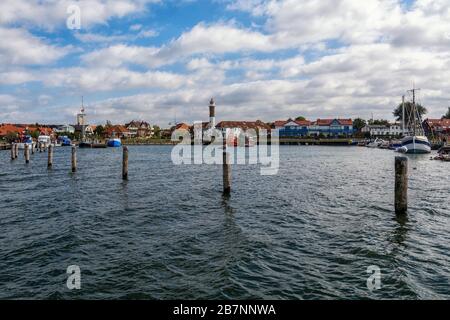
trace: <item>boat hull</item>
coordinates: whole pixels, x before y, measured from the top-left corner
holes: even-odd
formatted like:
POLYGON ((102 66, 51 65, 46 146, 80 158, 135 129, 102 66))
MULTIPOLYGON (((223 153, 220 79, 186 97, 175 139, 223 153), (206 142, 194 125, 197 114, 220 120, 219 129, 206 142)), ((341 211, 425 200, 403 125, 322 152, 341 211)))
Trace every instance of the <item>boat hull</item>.
POLYGON ((82 143, 79 143, 78 147, 81 148, 91 148, 92 146, 92 144, 90 143, 84 142, 80 142, 82 143))
POLYGON ((402 141, 402 148, 406 148, 406 153, 409 154, 426 154, 431 153, 431 145, 426 137, 416 136, 408 136, 410 137, 405 137, 402 141))
POLYGON ((18 144, 18 149, 20 149, 24 150, 25 149, 25 145, 29 145, 27 146, 31 149, 33 146, 33 144, 31 143, 18 143, 17 146, 18 144))
POLYGON ((121 141, 118 139, 112 139, 108 141, 107 144, 108 147, 121 147, 122 145, 121 141))

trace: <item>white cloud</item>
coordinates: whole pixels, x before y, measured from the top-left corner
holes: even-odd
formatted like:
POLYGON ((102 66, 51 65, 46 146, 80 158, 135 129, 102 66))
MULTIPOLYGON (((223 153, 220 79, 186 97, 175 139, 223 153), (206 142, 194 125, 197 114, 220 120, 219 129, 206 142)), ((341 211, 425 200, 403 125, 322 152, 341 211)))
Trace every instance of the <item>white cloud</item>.
POLYGON ((75 37, 82 42, 89 43, 98 43, 119 42, 123 42, 128 40, 129 39, 128 35, 106 35, 91 33, 77 33, 76 32, 75 37))
POLYGON ((27 71, 19 70, 14 70, 12 71, 0 72, 0 84, 9 85, 14 85, 26 83, 32 81, 36 80, 35 79, 34 75, 27 71))
POLYGON ((235 26, 228 24, 215 24, 210 26, 200 23, 189 31, 183 34, 178 38, 159 48, 151 47, 144 47, 120 45, 113 46, 86 54, 82 58, 84 62, 96 65, 100 64, 112 66, 118 66, 129 63, 141 64, 150 67, 158 67, 176 62, 187 57, 198 54, 223 54, 233 52, 258 51, 272 52, 278 49, 271 41, 270 37, 261 33, 245 29, 241 29, 235 26))
POLYGON ((26 30, 19 28, 4 28, 0 27, 0 63, 3 67, 11 64, 16 65, 41 65, 53 63, 68 53, 68 48, 63 48, 50 45, 32 35, 26 30))
POLYGON ((147 4, 160 2, 157 0, 80 0, 75 2, 71 0, 2 0, 0 3, 0 25, 15 24, 20 23, 26 25, 32 25, 52 30, 66 27, 65 21, 69 16, 66 9, 71 5, 75 4, 79 6, 81 10, 81 16, 82 28, 89 28, 97 24, 106 24, 112 18, 121 18, 128 15, 139 13, 145 10, 147 4))
POLYGON ((73 35, 80 41, 86 43, 117 43, 115 42, 125 43, 134 41, 138 39, 147 38, 152 38, 158 35, 157 31, 150 29, 142 29, 136 34, 131 33, 125 34, 118 34, 106 35, 97 33, 85 32, 87 33, 78 32, 73 35))
POLYGON ((184 76, 166 72, 154 71, 156 72, 137 72, 122 68, 111 69, 107 68, 69 68, 67 69, 50 70, 46 72, 39 78, 46 86, 53 87, 60 87, 77 88, 84 91, 94 92, 99 91, 126 90, 140 88, 152 88, 175 89, 188 84, 188 79, 184 76))
MULTIPOLYGON (((68 88, 72 91, 123 93, 126 97, 100 101, 92 105, 93 119, 100 121, 110 119, 122 123, 124 119, 144 118, 165 126, 172 121, 175 112, 180 120, 189 121, 207 119, 207 104, 211 96, 216 96, 219 119, 260 119, 268 121, 302 115, 309 117, 368 117, 373 111, 376 117, 391 118, 391 111, 414 80, 423 89, 421 97, 433 116, 442 116, 450 99, 450 81, 446 74, 450 67, 450 12, 448 0, 418 0, 406 7, 398 0, 372 0, 362 1, 340 0, 238 0, 229 2, 228 10, 245 10, 257 18, 245 28, 234 20, 209 24, 201 22, 169 41, 154 46, 132 45, 128 43, 140 37, 155 37, 157 32, 136 23, 120 33, 96 33, 84 30, 76 36, 83 42, 106 45, 80 56, 81 67, 77 62, 66 68, 51 68, 50 64, 67 54, 67 49, 52 45, 21 28, 0 28, 0 32, 7 29, 6 40, 0 43, 1 84, 14 84, 40 80, 44 85, 43 94, 49 96, 39 100, 51 104, 55 102, 45 90, 49 88, 68 88), (180 73, 169 72, 167 66, 174 64, 186 66, 180 73), (149 89, 150 94, 130 95, 130 90, 149 89), (40 70, 23 68, 28 64, 42 65, 40 70)), ((23 11, 1 10, 4 1, 0 5, 0 24, 34 24, 51 28, 66 19, 65 11, 55 10, 55 1, 17 1, 5 1, 23 11), (38 15, 43 9, 41 17, 31 16, 31 6, 38 15)), ((92 0, 85 13, 86 23, 90 25, 107 23, 109 19, 139 12, 148 1, 116 1, 114 5, 105 0, 92 0)), ((8 102, 10 108, 18 102, 8 102)))

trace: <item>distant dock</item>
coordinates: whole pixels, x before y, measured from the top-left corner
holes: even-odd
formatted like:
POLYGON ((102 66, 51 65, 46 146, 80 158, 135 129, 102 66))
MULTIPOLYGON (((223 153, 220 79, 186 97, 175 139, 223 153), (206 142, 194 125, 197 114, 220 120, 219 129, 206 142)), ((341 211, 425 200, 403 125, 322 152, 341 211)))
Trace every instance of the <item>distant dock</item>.
POLYGON ((0 150, 10 150, 11 148, 11 144, 0 144, 0 150))
POLYGON ((331 146, 351 146, 356 145, 354 140, 352 139, 312 139, 290 138, 280 138, 279 140, 279 144, 282 145, 308 145, 331 146))

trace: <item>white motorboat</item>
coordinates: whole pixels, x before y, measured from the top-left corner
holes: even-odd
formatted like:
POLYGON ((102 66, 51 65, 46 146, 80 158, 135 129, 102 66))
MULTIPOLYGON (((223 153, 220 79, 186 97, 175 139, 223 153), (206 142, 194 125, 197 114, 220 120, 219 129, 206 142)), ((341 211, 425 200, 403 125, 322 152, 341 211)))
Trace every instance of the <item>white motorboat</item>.
POLYGON ((51 144, 51 140, 50 136, 49 136, 42 135, 38 137, 38 145, 40 145, 45 148, 49 146, 51 144))
POLYGON ((58 141, 55 141, 50 144, 54 147, 62 147, 62 143, 58 141))
POLYGON ((384 142, 384 140, 377 138, 372 142, 371 142, 368 144, 367 145, 368 148, 377 148, 381 146, 384 142))

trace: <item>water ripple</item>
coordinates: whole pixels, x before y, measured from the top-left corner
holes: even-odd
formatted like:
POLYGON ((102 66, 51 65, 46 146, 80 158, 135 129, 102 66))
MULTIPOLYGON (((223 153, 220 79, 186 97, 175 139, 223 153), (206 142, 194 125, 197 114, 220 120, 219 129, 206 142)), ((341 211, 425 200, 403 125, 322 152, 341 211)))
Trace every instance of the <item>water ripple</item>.
POLYGON ((217 166, 173 166, 170 161, 170 147, 138 147, 130 147, 130 179, 126 183, 121 180, 121 153, 119 149, 78 150, 79 170, 75 175, 70 172, 70 149, 56 148, 53 169, 47 170, 45 153, 36 153, 28 166, 20 159, 11 163, 8 152, 0 152, 0 228, 0 298, 13 299, 370 299, 450 299, 449 217, 450 187, 447 164, 418 157, 410 157, 410 165, 418 170, 410 170, 410 210, 407 219, 396 218, 393 210, 394 152, 361 148, 307 147, 281 147, 280 173, 275 176, 260 176, 258 166, 233 166, 233 194, 229 200, 221 195, 221 168, 217 166), (82 269, 82 290, 74 292, 66 288, 66 267, 75 264, 82 269), (367 289, 367 267, 380 266, 382 275, 382 289, 372 292, 367 289))

